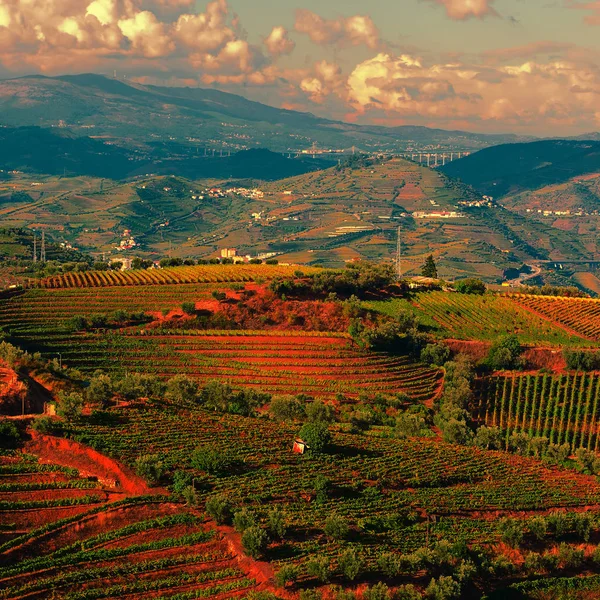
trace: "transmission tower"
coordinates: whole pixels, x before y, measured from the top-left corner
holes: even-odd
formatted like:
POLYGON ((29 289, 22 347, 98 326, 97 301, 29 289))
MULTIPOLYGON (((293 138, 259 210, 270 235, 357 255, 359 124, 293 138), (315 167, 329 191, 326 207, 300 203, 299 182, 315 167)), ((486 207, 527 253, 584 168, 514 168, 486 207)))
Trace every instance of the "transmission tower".
POLYGON ((45 235, 45 231, 42 231, 41 251, 40 258, 41 262, 46 262, 46 256, 45 235))
POLYGON ((37 236, 34 230, 33 237, 33 262, 36 263, 37 261, 37 236))
POLYGON ((401 227, 398 227, 397 238, 397 243, 396 264, 397 276, 399 280, 402 279, 402 265, 401 261, 402 257, 401 232, 401 227))

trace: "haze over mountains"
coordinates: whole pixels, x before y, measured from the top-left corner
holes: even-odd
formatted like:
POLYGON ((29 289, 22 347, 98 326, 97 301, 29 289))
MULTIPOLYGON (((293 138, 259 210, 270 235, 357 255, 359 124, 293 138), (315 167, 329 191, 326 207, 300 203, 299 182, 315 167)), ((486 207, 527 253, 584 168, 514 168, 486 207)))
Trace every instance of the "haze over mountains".
POLYGON ((311 114, 280 109, 251 101, 239 96, 211 89, 187 88, 165 88, 128 83, 98 75, 87 74, 51 78, 39 76, 0 81, 0 124, 7 126, 67 127, 76 134, 118 140, 120 144, 144 145, 153 140, 184 142, 202 148, 235 151, 259 147, 281 152, 296 151, 310 148, 315 142, 319 148, 342 150, 354 146, 363 151, 402 151, 408 148, 431 146, 464 150, 474 150, 492 145, 529 139, 512 135, 486 135, 410 126, 393 128, 357 125, 322 119, 311 114))

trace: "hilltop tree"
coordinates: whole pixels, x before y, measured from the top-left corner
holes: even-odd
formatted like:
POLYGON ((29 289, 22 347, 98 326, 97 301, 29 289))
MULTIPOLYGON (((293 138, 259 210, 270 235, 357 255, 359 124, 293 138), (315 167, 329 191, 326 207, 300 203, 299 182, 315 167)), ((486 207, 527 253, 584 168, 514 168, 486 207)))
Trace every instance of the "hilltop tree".
POLYGON ((438 275, 437 267, 434 258, 431 253, 427 258, 421 269, 422 276, 428 278, 437 279, 438 275))

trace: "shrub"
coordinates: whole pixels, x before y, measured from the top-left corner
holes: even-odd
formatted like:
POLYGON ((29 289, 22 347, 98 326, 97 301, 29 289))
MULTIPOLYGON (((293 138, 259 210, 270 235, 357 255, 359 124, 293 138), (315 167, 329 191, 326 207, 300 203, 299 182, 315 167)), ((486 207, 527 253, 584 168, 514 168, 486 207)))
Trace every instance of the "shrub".
POLYGON ((389 600, 393 597, 388 586, 382 582, 380 582, 375 585, 371 587, 364 590, 363 595, 363 600, 389 600))
POLYGON ((522 367, 522 361, 520 357, 523 350, 517 336, 513 334, 509 334, 498 339, 491 347, 487 359, 488 364, 491 368, 496 370, 509 369, 516 369, 522 367))
POLYGON ((325 583, 329 580, 331 572, 330 571, 330 564, 329 560, 325 557, 314 557, 308 561, 306 566, 308 574, 313 577, 317 578, 321 582, 325 583))
POLYGON ((513 548, 518 548, 523 540, 523 526, 517 519, 505 518, 500 523, 500 531, 502 536, 502 540, 513 548))
POLYGON ((57 414, 69 421, 76 421, 81 417, 84 401, 83 396, 78 393, 71 393, 69 394, 59 394, 59 401, 57 409, 57 414))
POLYGON ((209 498, 206 502, 205 508, 207 513, 214 519, 217 524, 226 524, 231 521, 232 513, 232 507, 228 498, 223 495, 217 495, 209 498))
POLYGON ((186 314, 192 316, 196 314, 196 307, 194 302, 184 302, 182 305, 182 311, 186 314))
POLYGON ((322 600, 322 596, 320 592, 317 590, 307 589, 309 590, 303 590, 300 592, 299 599, 302 600, 322 600))
POLYGON ((492 427, 482 426, 477 429, 477 431, 473 441, 474 445, 487 450, 499 450, 502 446, 502 433, 499 427, 492 427))
POLYGON ((328 497, 331 487, 331 480, 323 475, 317 475, 314 482, 314 490, 316 497, 316 502, 319 504, 325 503, 327 501, 328 497))
POLYGON ((460 598, 461 594, 461 585, 450 576, 441 576, 438 580, 432 579, 425 592, 425 597, 430 600, 452 600, 460 598))
POLYGON ((196 401, 198 397, 199 390, 198 385, 195 381, 184 375, 176 375, 168 380, 167 387, 165 395, 167 399, 180 404, 196 401))
POLYGON ((446 345, 440 344, 428 344, 422 349, 420 357, 421 361, 426 364, 439 367, 445 364, 450 359, 451 353, 450 349, 446 345))
POLYGON ((273 399, 269 408, 269 411, 272 417, 278 421, 301 421, 305 416, 305 404, 298 399, 291 397, 279 397, 273 399))
POLYGON ((325 522, 324 531, 327 536, 335 540, 342 540, 347 538, 349 534, 349 527, 345 519, 335 514, 328 517, 325 522))
POLYGON ((217 448, 199 448, 192 453, 191 458, 191 464, 194 468, 216 476, 223 475, 232 469, 232 462, 222 451, 217 448))
POLYGON ((36 432, 44 435, 48 435, 61 436, 64 431, 63 424, 58 420, 45 416, 33 420, 31 427, 36 432))
POLYGON ((330 423, 334 421, 335 413, 334 409, 330 404, 326 404, 319 400, 316 400, 306 405, 305 411, 308 423, 330 423))
POLYGON ((421 600, 422 596, 416 587, 412 584, 406 584, 398 587, 394 594, 394 600, 421 600))
POLYGON ((584 561, 584 551, 572 547, 567 544, 563 543, 558 546, 558 560, 563 569, 575 569, 580 567, 584 561))
POLYGON ((353 548, 348 548, 339 558, 339 567, 344 576, 350 581, 354 581, 360 573, 364 564, 362 559, 353 548))
POLYGON ((461 280, 455 283, 454 287, 457 292, 465 294, 471 294, 482 295, 486 293, 486 287, 483 281, 475 278, 466 278, 468 279, 461 280))
POLYGON ((233 519, 233 523, 234 527, 238 532, 243 533, 248 529, 257 525, 255 515, 247 508, 242 508, 242 509, 234 513, 233 519))
POLYGON ((274 538, 278 539, 282 539, 286 536, 287 528, 285 518, 283 511, 280 508, 276 507, 269 511, 268 516, 268 528, 270 535, 274 538))
POLYGON ((325 452, 331 443, 331 435, 326 424, 318 422, 320 423, 306 423, 299 431, 299 437, 309 445, 311 452, 318 453, 325 452))
POLYGON ((165 466, 161 457, 156 454, 152 454, 148 455, 143 455, 137 458, 135 465, 136 474, 145 479, 150 486, 156 486, 160 481, 165 471, 165 466))
POLYGON ((102 407, 106 407, 111 399, 113 398, 113 385, 111 379, 106 375, 99 375, 92 379, 86 391, 87 399, 93 403, 99 403, 102 407))
POLYGON ((547 534, 548 528, 546 520, 544 517, 536 517, 528 521, 528 528, 530 533, 533 537, 539 541, 543 541, 547 534))
POLYGON ((294 584, 298 580, 299 574, 299 569, 296 565, 290 564, 286 564, 288 565, 283 565, 275 575, 275 581, 279 587, 284 587, 289 584, 294 584))
POLYGON ((9 449, 17 448, 21 440, 20 434, 15 424, 10 421, 2 420, 4 421, 0 421, 0 448, 9 449))
POLYGON ((176 494, 183 494, 184 490, 188 487, 193 485, 193 476, 190 472, 182 470, 176 470, 173 475, 173 482, 171 486, 172 491, 176 494))
POLYGON ((399 560, 398 556, 392 553, 384 553, 378 557, 377 564, 382 573, 386 576, 390 578, 396 577, 400 572, 400 567, 399 560))
POLYGON ((268 544, 268 535, 264 530, 257 526, 252 526, 245 530, 242 536, 242 544, 245 552, 253 558, 258 559, 263 557, 266 551, 268 544))

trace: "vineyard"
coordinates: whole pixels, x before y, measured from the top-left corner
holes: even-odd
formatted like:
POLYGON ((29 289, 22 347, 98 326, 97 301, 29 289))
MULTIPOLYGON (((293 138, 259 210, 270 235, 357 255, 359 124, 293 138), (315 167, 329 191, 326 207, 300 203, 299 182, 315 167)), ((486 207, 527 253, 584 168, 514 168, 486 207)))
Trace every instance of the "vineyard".
POLYGON ((0 580, 0 598, 45 597, 90 600, 128 595, 137 598, 167 594, 171 598, 211 597, 220 595, 243 596, 256 586, 255 580, 242 570, 222 535, 213 530, 202 515, 160 496, 119 497, 118 490, 101 490, 98 484, 79 477, 75 470, 50 464, 39 464, 31 457, 0 457, 0 529, 2 533, 0 580))
POLYGON ((410 552, 424 545, 428 535, 433 539, 442 539, 451 532, 452 540, 491 544, 499 539, 497 514, 599 504, 600 486, 572 472, 553 470, 534 460, 441 443, 430 439, 403 440, 367 435, 335 433, 331 453, 303 457, 291 453, 296 428, 262 418, 247 418, 205 412, 200 409, 183 410, 161 403, 160 405, 114 409, 122 418, 119 426, 78 426, 72 433, 78 439, 130 465, 142 454, 159 454, 169 469, 184 469, 203 480, 211 493, 224 493, 237 506, 247 506, 257 513, 260 522, 266 522, 268 507, 276 505, 284 511, 289 534, 288 542, 295 550, 280 555, 276 547, 269 556, 277 568, 290 562, 302 565, 316 553, 335 562, 345 544, 323 536, 322 529, 327 518, 334 513, 346 519, 355 533, 354 538, 369 567, 376 570, 376 558, 383 552, 410 552), (208 475, 194 470, 189 461, 194 448, 215 449, 235 466, 227 476, 208 475), (378 530, 376 524, 381 518, 408 513, 436 516, 430 525, 421 516, 393 529, 378 530), (315 502, 313 489, 318 475, 331 479, 331 494, 325 501, 315 502))
POLYGON ((69 320, 75 315, 106 313, 122 309, 157 312, 178 309, 184 301, 198 302, 210 298, 214 288, 212 284, 138 287, 134 295, 125 287, 102 289, 31 290, 0 303, 0 326, 23 346, 48 358, 60 357, 64 364, 90 373, 100 368, 108 372, 138 371, 169 377, 183 372, 203 382, 217 378, 236 386, 253 386, 275 394, 303 394, 331 398, 340 393, 348 395, 405 392, 415 399, 424 400, 432 398, 439 390, 441 376, 439 371, 412 362, 407 358, 360 351, 346 335, 324 332, 271 331, 267 332, 235 330, 223 332, 139 329, 92 332, 73 332, 69 320))
MULTIPOLYGON (((237 264, 235 265, 209 265, 187 266, 158 269, 118 271, 95 271, 71 272, 42 279, 39 284, 43 288, 57 289, 68 288, 100 288, 118 286, 140 286, 200 283, 243 282, 255 281, 260 278, 269 279, 276 277, 291 277, 298 268, 293 266, 275 265, 255 265, 237 264)), ((308 275, 322 270, 309 267, 303 267, 302 272, 308 275)))
MULTIPOLYGON (((588 334, 580 329, 573 331, 567 331, 564 326, 569 324, 558 320, 552 323, 549 315, 537 315, 518 303, 524 303, 523 297, 518 299, 502 295, 487 294, 482 296, 442 292, 417 293, 412 300, 405 299, 365 303, 367 307, 391 316, 405 310, 412 312, 425 324, 437 330, 441 336, 465 340, 495 341, 500 335, 515 334, 523 344, 559 346, 591 345, 587 339, 588 334)), ((589 316, 590 327, 596 326, 600 332, 600 303, 589 305, 597 307, 598 313, 595 317, 597 325, 593 325, 593 316, 589 316)), ((566 298, 556 299, 556 306, 570 307, 572 300, 566 298)), ((527 298, 527 303, 536 297, 527 298)))
POLYGON ((600 301, 591 299, 533 296, 518 295, 512 298, 515 302, 540 315, 571 330, 575 334, 594 341, 600 341, 600 301))
POLYGON ((476 417, 491 426, 497 426, 506 432, 506 439, 514 432, 527 434, 532 437, 544 437, 554 444, 568 444, 573 452, 580 447, 596 452, 600 451, 600 375, 596 373, 569 373, 565 374, 554 374, 499 376, 481 379, 476 410, 476 417))

